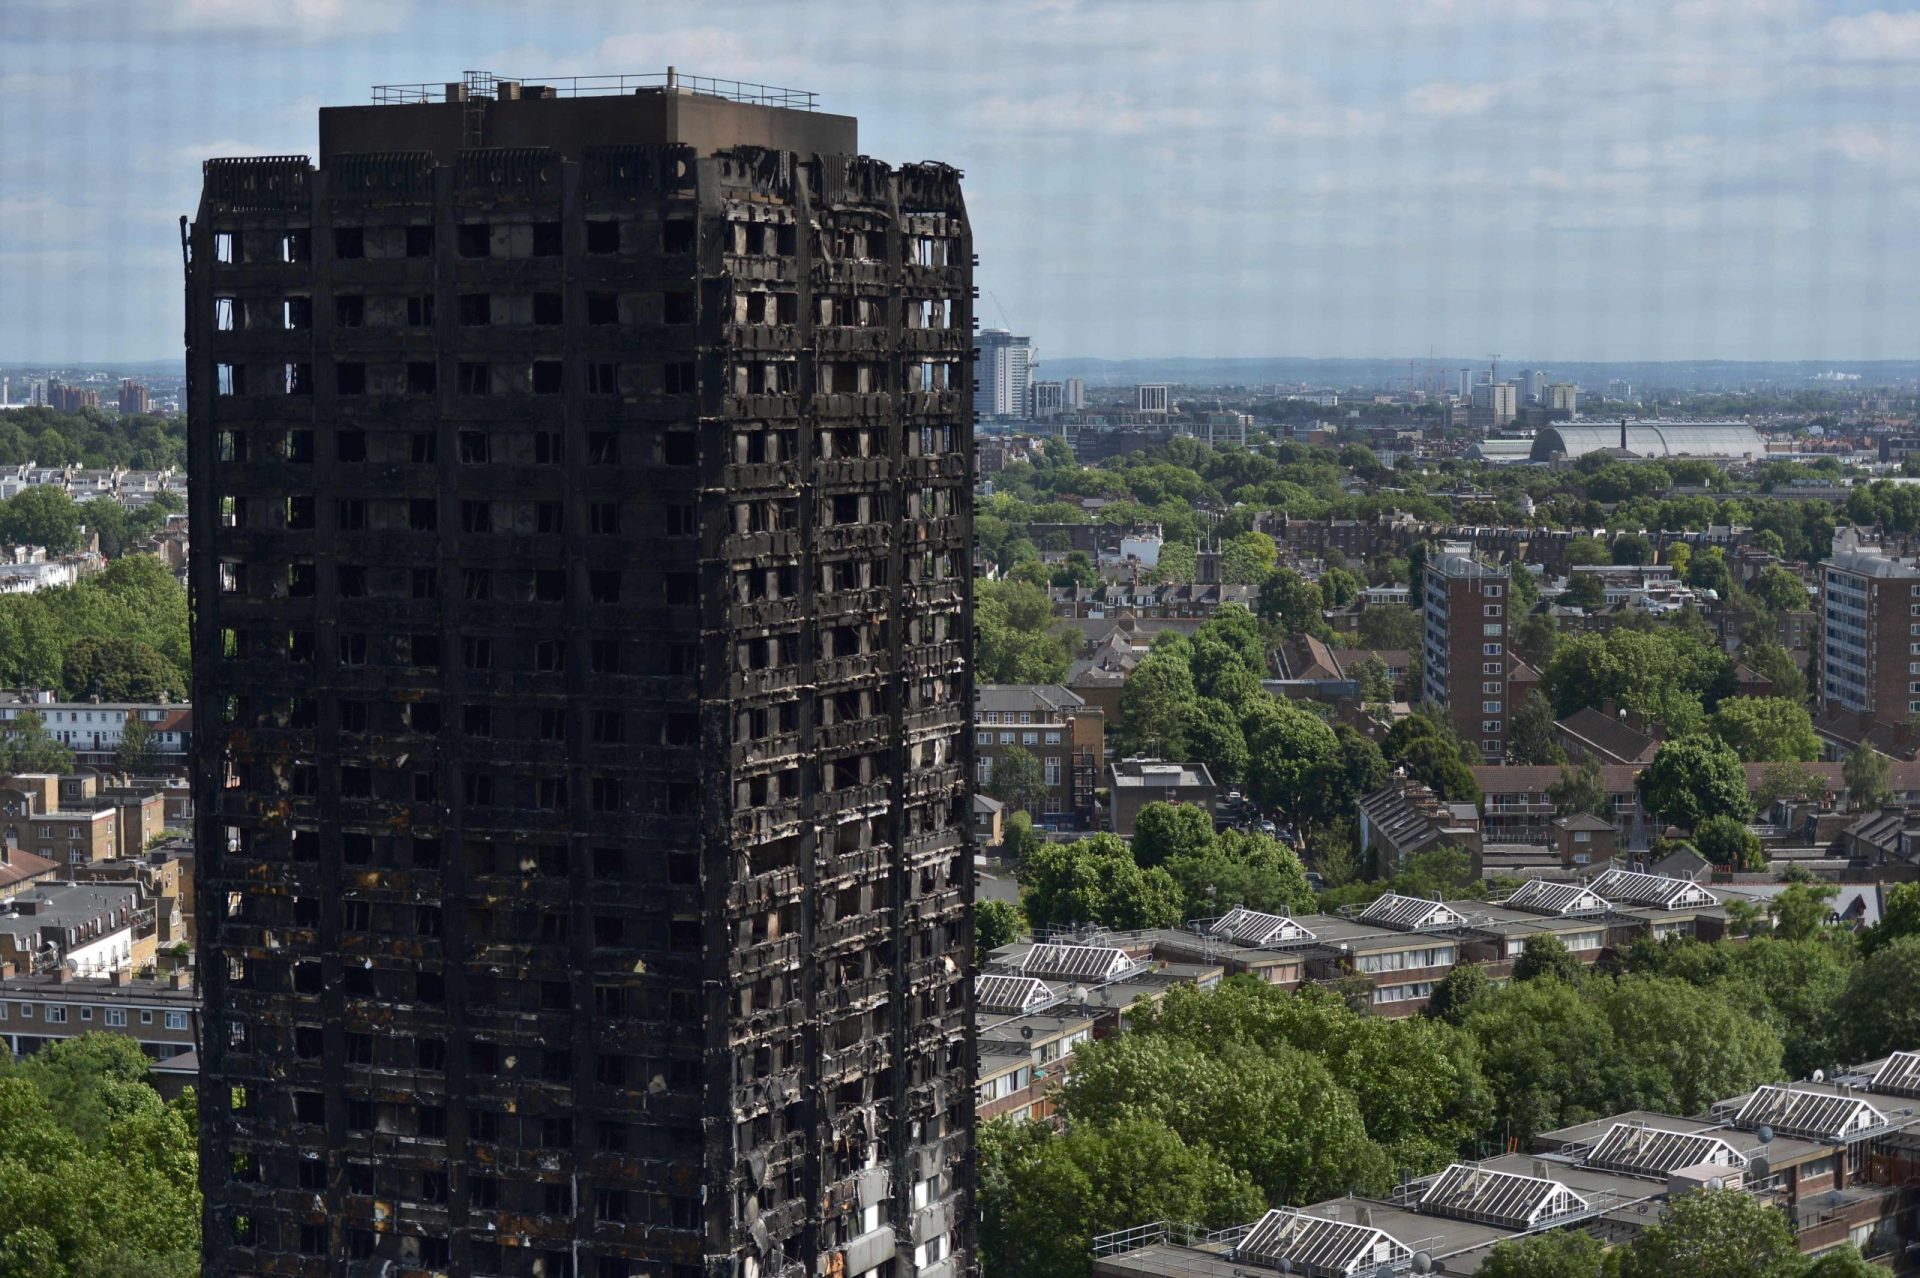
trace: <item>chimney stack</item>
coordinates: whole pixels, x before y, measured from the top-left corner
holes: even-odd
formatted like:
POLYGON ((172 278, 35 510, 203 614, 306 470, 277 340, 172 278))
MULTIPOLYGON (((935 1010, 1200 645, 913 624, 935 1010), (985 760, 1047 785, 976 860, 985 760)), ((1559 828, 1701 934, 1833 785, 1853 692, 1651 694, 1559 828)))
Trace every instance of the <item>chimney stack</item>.
POLYGON ((1627 417, 1623 415, 1620 420, 1620 442, 1619 447, 1623 453, 1628 449, 1628 440, 1627 417))

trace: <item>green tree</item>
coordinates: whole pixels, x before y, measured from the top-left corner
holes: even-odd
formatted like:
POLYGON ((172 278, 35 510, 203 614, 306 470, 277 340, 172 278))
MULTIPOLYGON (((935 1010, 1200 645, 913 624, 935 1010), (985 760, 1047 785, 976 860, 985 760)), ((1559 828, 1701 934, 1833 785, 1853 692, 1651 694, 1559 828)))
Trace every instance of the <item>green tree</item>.
POLYGON ((1756 811, 1765 812, 1780 798, 1819 798, 1827 788, 1826 780, 1818 773, 1798 763, 1775 762, 1770 764, 1762 771, 1760 779, 1752 790, 1756 811))
POLYGON ((1330 564, 1320 579, 1319 584, 1326 606, 1330 608, 1344 608, 1353 602, 1362 586, 1360 579, 1343 567, 1330 564))
POLYGON ((1211 815, 1195 805, 1186 803, 1153 802, 1143 806, 1137 815, 1131 845, 1134 861, 1143 867, 1158 866, 1176 856, 1202 854, 1211 849, 1216 836, 1211 815))
POLYGON ((992 773, 986 787, 988 793, 1014 809, 1030 813, 1041 805, 1047 790, 1040 762, 1033 754, 1018 746, 1005 748, 993 761, 992 773))
POLYGON ((1780 697, 1732 697, 1721 700, 1709 719, 1710 730, 1736 752, 1743 762, 1811 762, 1820 756, 1820 741, 1814 732, 1806 706, 1780 697))
POLYGON ((60 486, 42 484, 25 488, 15 496, 0 503, 0 541, 43 546, 50 555, 64 555, 79 549, 82 518, 79 507, 60 486))
POLYGON ((1553 803, 1557 817, 1585 814, 1611 819, 1613 810, 1602 767, 1591 755, 1574 767, 1563 767, 1561 778, 1548 787, 1547 798, 1553 803))
POLYGON ((1361 646, 1374 650, 1419 652, 1422 647, 1423 626, 1419 615, 1409 607, 1396 604, 1374 604, 1365 608, 1359 615, 1356 626, 1357 636, 1361 646))
POLYGON ((977 677, 985 683, 1053 683, 1064 679, 1074 650, 1070 636, 1049 633, 1053 618, 1046 589, 1029 581, 976 582, 974 618, 974 652, 977 677))
POLYGON ((1779 1209, 1739 1190, 1699 1190, 1671 1197, 1662 1216, 1623 1253, 1619 1278, 1798 1278, 1802 1265, 1787 1218, 1779 1209))
POLYGON ((999 899, 988 899, 977 902, 975 908, 975 949, 977 959, 983 962, 991 952, 1018 939, 1025 930, 1025 921, 1017 904, 999 899))
POLYGON ((1354 666, 1351 672, 1360 685, 1362 702, 1368 705, 1375 705, 1390 702, 1393 697, 1393 685, 1386 666, 1379 658, 1369 655, 1354 666))
POLYGON ((46 729, 39 713, 32 710, 23 710, 17 715, 0 741, 0 764, 9 774, 30 773, 48 773, 69 774, 74 771, 73 752, 46 729))
POLYGON ((1585 978, 1585 966, 1558 937, 1550 934, 1541 934, 1527 938, 1522 953, 1515 961, 1512 968, 1512 979, 1517 982, 1548 978, 1576 985, 1585 978))
POLYGON ((1107 1124, 1135 1117, 1165 1124, 1191 1146, 1217 1148, 1226 1164, 1255 1183, 1270 1202, 1306 1203, 1358 1189, 1383 1189, 1393 1176, 1386 1157, 1369 1138, 1353 1096, 1333 1080, 1324 1064, 1309 1053, 1282 1044, 1263 1049, 1239 1043, 1202 1045, 1161 1034, 1126 1033, 1081 1046, 1060 1095, 1071 1123, 1107 1124), (1236 1133, 1233 1140, 1221 1141, 1224 1132, 1236 1133))
POLYGON ((1198 697, 1188 659, 1190 647, 1184 640, 1161 639, 1127 678, 1119 699, 1120 733, 1127 746, 1170 758, 1183 753, 1180 728, 1198 697))
POLYGON ((1275 569, 1262 581, 1257 604, 1260 615, 1279 624, 1290 634, 1307 633, 1321 635, 1328 631, 1322 612, 1324 604, 1319 588, 1288 569, 1275 569))
POLYGON ((1739 655, 1741 662, 1771 682, 1771 695, 1798 704, 1806 700, 1806 683, 1804 674, 1797 661, 1788 650, 1777 643, 1765 640, 1748 639, 1742 646, 1739 655))
POLYGON ((1001 848, 1001 855, 1017 867, 1025 862, 1043 841, 1034 828, 1031 815, 1023 811, 1015 811, 1004 821, 1001 848))
POLYGON ((1450 970, 1435 986, 1425 1011, 1426 1015, 1454 1025, 1461 1025, 1476 1003, 1494 987, 1482 964, 1470 961, 1463 961, 1450 970))
POLYGON ((1573 573, 1564 596, 1564 602, 1591 612, 1605 607, 1605 582, 1598 573, 1573 573))
POLYGON ((1701 820, 1690 841, 1700 854, 1713 864, 1737 870, 1765 870, 1767 859, 1759 839, 1743 821, 1727 815, 1717 815, 1701 820))
POLYGON ((1248 789, 1256 803, 1285 813, 1297 826, 1309 827, 1318 808, 1319 790, 1338 757, 1338 738, 1324 720, 1291 701, 1273 701, 1248 733, 1249 756, 1248 789))
POLYGON ((1891 1269, 1866 1261, 1852 1244, 1848 1243, 1811 1261, 1802 1278, 1893 1278, 1891 1269))
POLYGON ((1871 1060, 1894 1050, 1909 1050, 1920 1041, 1920 936, 1901 936, 1880 946, 1855 970, 1836 1009, 1836 1021, 1843 1029, 1843 1045, 1851 1060, 1871 1060))
POLYGON ((1848 807, 1855 811, 1873 810, 1888 802, 1892 796, 1890 760, 1863 742, 1846 759, 1843 766, 1843 780, 1848 792, 1848 807))
POLYGON ((1601 1278, 1605 1272, 1605 1248, 1594 1236, 1576 1228, 1500 1241, 1477 1271, 1478 1278, 1601 1278))
POLYGON ((1247 532, 1228 540, 1221 546, 1221 581, 1230 584, 1261 584, 1274 571, 1278 555, 1277 547, 1272 538, 1265 533, 1247 532))
POLYGON ((148 644, 132 639, 82 636, 68 650, 62 664, 62 684, 69 698, 80 700, 95 698, 107 702, 157 702, 183 698, 185 686, 173 664, 148 644))
POLYGON ((1748 587, 1749 595, 1771 612, 1805 611, 1811 606, 1806 586, 1797 575, 1777 564, 1768 564, 1757 573, 1748 587))
POLYGON ((1511 730, 1509 753, 1514 763, 1526 765, 1565 765, 1566 753, 1556 742, 1554 734, 1556 725, 1551 705, 1537 689, 1529 692, 1516 709, 1510 722, 1511 730))
MULTIPOLYGON (((1227 702, 1207 696, 1188 703, 1178 727, 1186 758, 1206 765, 1215 782, 1222 786, 1236 786, 1244 780, 1249 760, 1248 750, 1239 718, 1227 702)), ((1252 688, 1255 695, 1265 695, 1254 678, 1252 688)), ((1219 683, 1224 686, 1229 680, 1223 678, 1219 683)))
POLYGON ((1113 835, 1097 834, 1076 841, 1047 843, 1028 856, 1017 873, 1023 888, 1023 908, 1034 929, 1092 924, 1119 930, 1177 926, 1182 922, 1180 889, 1163 868, 1142 869, 1134 861, 1126 844, 1113 835))
POLYGON ((1692 830, 1710 816, 1727 815, 1744 820, 1750 810, 1751 800, 1737 754, 1720 742, 1705 736, 1677 737, 1664 743, 1636 782, 1646 808, 1671 822, 1692 830))
POLYGON ((1634 1106, 1666 1112, 1693 1113, 1707 1109, 1717 1098, 1740 1094, 1780 1076, 1782 1048, 1778 1035, 1765 1020, 1751 1017, 1715 990, 1668 977, 1630 974, 1602 991, 1601 1002, 1612 1023, 1619 1052, 1632 1065, 1634 1106))
POLYGON ((1570 538, 1565 551, 1565 562, 1569 565, 1582 565, 1605 564, 1610 562, 1611 557, 1604 543, 1591 536, 1581 535, 1570 538))
POLYGON ((1861 935, 1861 950, 1864 955, 1870 955, 1892 941, 1904 936, 1920 936, 1920 883, 1903 883, 1889 886, 1886 890, 1881 919, 1861 935))
POLYGON ((1576 987, 1555 979, 1510 983, 1478 999, 1467 1015, 1463 1026, 1480 1045, 1481 1066, 1496 1103, 1491 1136, 1527 1142, 1536 1133, 1598 1118, 1626 1107, 1616 1102, 1629 1093, 1629 1064, 1622 1059, 1609 1018, 1576 987))
POLYGON ((1713 590, 1724 599, 1732 589, 1731 578, 1725 562, 1724 552, 1718 547, 1708 546, 1691 556, 1686 575, 1687 584, 1697 589, 1713 590))
POLYGON ((136 713, 130 713, 123 729, 121 739, 115 753, 115 770, 136 776, 153 776, 161 770, 159 750, 155 735, 149 724, 136 713))
POLYGON ((1834 1070, 1840 1059, 1835 1013, 1855 966, 1849 947, 1824 940, 1789 939, 1777 931, 1774 937, 1759 937, 1744 945, 1707 947, 1727 956, 1725 980, 1736 982, 1759 995, 1758 1013, 1773 1027, 1783 1046, 1782 1071, 1789 1078, 1806 1078, 1816 1069, 1834 1070))
POLYGON ((146 1059, 133 1043, 117 1035, 88 1035, 51 1044, 15 1068, 0 1063, 0 1241, 0 1273, 12 1278, 103 1278, 124 1274, 155 1278, 188 1278, 198 1272, 200 1196, 198 1192, 193 1098, 165 1104, 149 1084, 146 1059))
POLYGON ((979 1134, 979 1194, 982 1211, 980 1238, 985 1268, 999 1278, 1082 1278, 1091 1271, 1092 1236, 1151 1220, 1168 1220, 1214 1229, 1258 1218, 1265 1204, 1259 1191, 1244 1174, 1229 1168, 1207 1141, 1188 1142, 1157 1121, 1124 1114, 1105 1124, 1076 1123, 1064 1135, 1044 1123, 1017 1123, 1004 1119, 982 1124, 979 1134))
POLYGON ((1292 848, 1268 835, 1228 830, 1198 849, 1172 854, 1163 865, 1180 889, 1185 917, 1216 916, 1238 905, 1269 913, 1294 914, 1311 910, 1313 895, 1300 860, 1292 848))

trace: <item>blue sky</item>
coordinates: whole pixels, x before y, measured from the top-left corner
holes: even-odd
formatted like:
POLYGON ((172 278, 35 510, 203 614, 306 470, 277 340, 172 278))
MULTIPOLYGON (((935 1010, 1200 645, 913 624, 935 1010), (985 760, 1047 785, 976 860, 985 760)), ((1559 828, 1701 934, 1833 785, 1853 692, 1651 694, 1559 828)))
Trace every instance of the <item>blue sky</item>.
POLYGON ((1506 361, 1695 358, 1911 358, 1920 353, 1920 11, 1793 0, 677 0, 433 3, 405 0, 3 0, 0 4, 0 361, 167 358, 179 350, 178 214, 192 212, 206 155, 313 152, 317 106, 367 101, 372 83, 449 80, 468 67, 523 77, 664 69, 816 89, 825 109, 859 115, 863 150, 887 160, 944 159, 964 169, 980 257, 981 318, 1030 333, 1046 356, 1396 356, 1501 353, 1506 361))

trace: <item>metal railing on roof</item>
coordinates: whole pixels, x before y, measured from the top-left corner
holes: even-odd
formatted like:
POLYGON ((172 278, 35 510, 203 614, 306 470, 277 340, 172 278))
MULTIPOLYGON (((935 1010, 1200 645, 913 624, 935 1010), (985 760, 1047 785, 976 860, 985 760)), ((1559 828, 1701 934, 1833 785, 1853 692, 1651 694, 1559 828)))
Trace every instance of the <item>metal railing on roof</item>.
MULTIPOLYGON (((468 100, 495 98, 503 84, 514 86, 523 97, 619 96, 645 91, 679 89, 738 102, 803 110, 817 110, 817 92, 729 79, 688 75, 671 68, 662 72, 613 75, 561 76, 539 78, 502 76, 491 72, 467 71, 458 83, 468 100)), ((448 101, 449 82, 373 85, 373 102, 379 106, 448 101)))

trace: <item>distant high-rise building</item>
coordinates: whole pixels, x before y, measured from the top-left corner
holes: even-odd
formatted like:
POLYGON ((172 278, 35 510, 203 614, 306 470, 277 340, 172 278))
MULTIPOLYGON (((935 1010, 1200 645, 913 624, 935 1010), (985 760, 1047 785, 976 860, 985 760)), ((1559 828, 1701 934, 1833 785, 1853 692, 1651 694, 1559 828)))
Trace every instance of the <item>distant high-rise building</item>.
POLYGON ((1544 403, 1548 384, 1548 374, 1543 370, 1531 369, 1522 371, 1515 379, 1520 394, 1526 403, 1544 403))
POLYGON ((1065 380, 1065 408, 1069 411, 1076 412, 1084 410, 1086 406, 1085 386, 1083 378, 1073 377, 1065 380))
POLYGON ((150 401, 148 389, 144 386, 129 379, 123 379, 120 384, 118 400, 119 410, 122 414, 143 414, 150 411, 150 401))
POLYGON ((1577 412, 1577 386, 1572 383, 1554 383, 1548 387, 1547 406, 1555 413, 1564 412, 1571 415, 1577 412))
POLYGON ((1822 714, 1843 713, 1904 729, 1920 714, 1920 676, 1912 672, 1920 662, 1920 637, 1914 636, 1916 610, 1920 610, 1920 564, 1892 557, 1881 547, 1861 544, 1852 529, 1842 529, 1835 537, 1831 555, 1820 563, 1822 635, 1818 698, 1822 714))
POLYGON ((1472 383, 1471 378, 1472 369, 1465 367, 1458 369, 1457 388, 1457 395, 1464 400, 1470 396, 1472 383))
POLYGON ((1062 382, 1050 381, 1036 381, 1031 384, 1032 405, 1031 416, 1035 418, 1051 418, 1059 416, 1065 409, 1065 390, 1062 382))
POLYGON ((980 416, 1023 419, 1030 416, 1032 371, 1034 363, 1034 351, 1029 337, 1015 335, 1002 328, 981 330, 975 341, 976 357, 974 376, 978 386, 976 397, 980 416))
POLYGON ((99 408, 99 391, 88 388, 64 385, 57 380, 50 380, 47 385, 46 404, 58 411, 75 412, 88 408, 99 408))
POLYGON ((1508 704, 1508 570, 1475 559, 1470 543, 1443 543, 1425 561, 1423 591, 1425 628, 1423 693, 1426 703, 1442 707, 1458 735, 1491 761, 1505 756, 1506 724, 1512 708, 1508 704))
POLYGON ((1170 387, 1165 384, 1143 384, 1136 388, 1136 410, 1140 415, 1165 416, 1170 412, 1170 387))
POLYGON ((1608 399, 1623 400, 1632 399, 1632 388, 1630 382, 1622 379, 1613 379, 1608 382, 1606 395, 1608 399))
POLYGON ((895 1278, 973 1273, 972 859, 969 849, 972 243, 956 170, 860 157, 853 118, 812 111, 812 95, 678 78, 659 86, 555 91, 475 76, 320 112, 319 155, 210 160, 191 233, 187 293, 196 693, 212 708, 194 732, 203 1037, 199 1129, 206 1276, 486 1275, 490 1278, 895 1278))
POLYGON ((1483 382, 1473 388, 1470 424, 1472 429, 1487 431, 1502 429, 1511 424, 1517 414, 1514 384, 1505 382, 1497 383, 1483 382))

